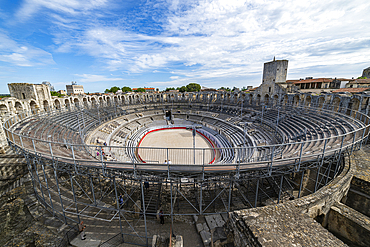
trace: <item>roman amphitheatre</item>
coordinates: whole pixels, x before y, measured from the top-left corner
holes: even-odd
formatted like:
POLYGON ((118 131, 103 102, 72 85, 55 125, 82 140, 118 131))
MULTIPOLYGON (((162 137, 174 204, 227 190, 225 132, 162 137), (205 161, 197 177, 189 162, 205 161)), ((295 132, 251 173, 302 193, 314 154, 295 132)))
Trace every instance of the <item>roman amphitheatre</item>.
MULTIPOLYGON (((14 100, 16 107, 12 108, 3 123, 7 143, 13 152, 23 156, 27 165, 30 186, 37 202, 65 227, 60 241, 69 242, 68 234, 75 234, 74 227, 83 220, 92 228, 98 228, 111 234, 99 239, 100 246, 136 245, 151 246, 154 241, 160 247, 160 239, 172 238, 188 247, 190 242, 177 226, 179 222, 190 221, 203 246, 318 246, 317 238, 322 246, 346 246, 343 242, 365 247, 369 238, 360 236, 369 230, 369 225, 363 224, 369 216, 369 209, 350 201, 361 197, 365 205, 370 200, 366 193, 369 182, 355 172, 353 157, 367 148, 369 130, 368 95, 350 95, 298 93, 288 93, 274 81, 281 76, 277 69, 273 80, 265 72, 262 85, 253 92, 213 92, 109 95, 95 96, 83 95, 37 101, 32 99, 14 100), (347 207, 357 211, 365 220, 360 224, 337 212, 347 207), (159 210, 164 211, 167 237, 158 233, 159 224, 156 220, 159 210), (339 222, 346 222, 349 228, 345 231, 339 222), (355 231, 359 238, 342 232, 355 231)), ((283 63, 275 60, 271 63, 283 63)))

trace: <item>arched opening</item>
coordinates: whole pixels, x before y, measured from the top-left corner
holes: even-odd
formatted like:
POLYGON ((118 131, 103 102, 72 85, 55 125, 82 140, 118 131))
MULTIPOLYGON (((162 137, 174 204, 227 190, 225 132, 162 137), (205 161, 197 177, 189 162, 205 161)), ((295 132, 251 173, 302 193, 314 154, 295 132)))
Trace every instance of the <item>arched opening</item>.
POLYGON ((320 108, 322 108, 324 104, 325 100, 325 98, 324 97, 320 97, 318 101, 319 107, 320 108))
POLYGON ((256 100, 256 105, 259 106, 261 102, 261 96, 262 95, 258 94, 256 100))
POLYGON ((288 97, 286 94, 283 99, 283 103, 285 106, 288 102, 288 97))
POLYGON ((65 106, 66 108, 70 108, 70 101, 67 99, 65 99, 65 106))
POLYGON ((44 111, 48 111, 49 109, 49 104, 47 100, 44 100, 43 103, 43 107, 44 111))
POLYGON ((31 112, 32 111, 37 110, 37 106, 36 102, 32 100, 30 103, 31 112))
POLYGON ((0 106, 0 112, 1 116, 3 116, 8 113, 8 109, 6 105, 2 104, 0 106))
POLYGON ((360 110, 359 109, 360 102, 359 99, 355 98, 352 98, 350 102, 349 107, 352 111, 352 116, 355 116, 356 113, 354 112, 356 111, 360 110))
POLYGON ((93 106, 94 105, 95 107, 96 103, 97 103, 95 98, 91 98, 91 102, 93 106))
POLYGON ((306 106, 310 107, 311 105, 311 103, 312 99, 310 95, 309 94, 306 98, 305 102, 305 106, 306 106))
POLYGON ((54 102, 56 109, 60 109, 60 104, 59 100, 56 99, 54 102))
POLYGON ((88 106, 88 102, 87 98, 83 98, 83 103, 86 108, 88 106))
POLYGON ((274 95, 273 100, 273 104, 276 105, 279 103, 279 99, 278 95, 274 95))
POLYGON ((369 101, 369 97, 365 97, 367 98, 363 98, 362 101, 361 107, 361 111, 365 111, 369 101))
POLYGON ((269 100, 270 98, 268 94, 266 94, 264 98, 264 102, 266 106, 267 105, 270 103, 269 100))
POLYGON ((79 101, 76 97, 74 100, 74 102, 75 106, 79 106, 79 101))
POLYGON ((340 98, 339 97, 335 97, 333 101, 333 109, 334 111, 338 111, 339 109, 340 102, 340 98))
POLYGON ((17 112, 19 112, 23 110, 23 106, 20 102, 16 101, 18 102, 15 102, 15 108, 17 112))
POLYGON ((298 106, 299 104, 299 96, 297 95, 295 95, 293 99, 293 106, 298 106))

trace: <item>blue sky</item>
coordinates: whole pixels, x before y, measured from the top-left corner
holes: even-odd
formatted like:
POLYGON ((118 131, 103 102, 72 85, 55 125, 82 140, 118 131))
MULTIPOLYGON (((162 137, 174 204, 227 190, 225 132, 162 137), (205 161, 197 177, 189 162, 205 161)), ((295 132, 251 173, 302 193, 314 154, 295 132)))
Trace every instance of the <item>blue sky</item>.
POLYGON ((209 87, 218 88, 222 86, 229 87, 258 86, 261 82, 263 63, 273 59, 289 59, 288 79, 302 78, 307 76, 320 77, 344 77, 348 78, 361 76, 362 70, 370 66, 370 1, 366 0, 307 0, 303 1, 291 0, 274 1, 254 0, 245 1, 241 0, 172 1, 110 0, 0 0, 0 93, 8 93, 7 83, 18 82, 40 83, 48 80, 58 90, 73 81, 84 86, 86 92, 101 92, 112 86, 153 87, 162 89, 172 86, 179 86, 194 82, 209 87))

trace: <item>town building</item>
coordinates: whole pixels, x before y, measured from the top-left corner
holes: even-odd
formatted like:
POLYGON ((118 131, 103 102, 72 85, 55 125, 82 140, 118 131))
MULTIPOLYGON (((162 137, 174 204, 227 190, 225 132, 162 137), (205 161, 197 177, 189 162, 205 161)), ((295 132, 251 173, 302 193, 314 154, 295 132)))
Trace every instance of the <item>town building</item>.
POLYGON ((84 94, 84 89, 82 85, 77 85, 77 83, 73 81, 71 85, 66 85, 67 96, 68 95, 75 95, 84 94))
POLYGON ((354 79, 350 81, 346 84, 346 88, 369 88, 370 86, 370 78, 368 79, 354 79))

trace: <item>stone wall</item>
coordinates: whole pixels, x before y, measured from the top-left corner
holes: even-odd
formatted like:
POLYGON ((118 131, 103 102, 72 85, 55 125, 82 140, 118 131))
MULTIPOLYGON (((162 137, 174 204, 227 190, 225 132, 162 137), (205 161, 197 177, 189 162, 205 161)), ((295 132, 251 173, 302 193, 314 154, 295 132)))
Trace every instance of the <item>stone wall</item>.
POLYGON ((244 241, 250 241, 251 237, 257 238, 259 243, 263 246, 346 246, 332 234, 313 219, 319 216, 323 219, 323 223, 327 222, 329 213, 332 206, 339 202, 347 193, 349 189, 354 170, 350 165, 350 160, 347 159, 342 173, 327 185, 319 190, 315 193, 295 200, 280 204, 242 210, 231 212, 229 216, 231 222, 235 222, 235 224, 229 224, 234 235, 234 244, 244 241), (253 234, 248 233, 249 229, 253 234), (248 230, 244 230, 244 226, 248 230))
POLYGON ((364 68, 362 75, 362 77, 365 77, 370 78, 370 67, 365 69, 364 68))
POLYGON ((331 207, 328 218, 328 229, 332 232, 339 236, 343 237, 359 246, 370 246, 370 218, 360 213, 348 206, 341 203, 337 203, 331 207))

